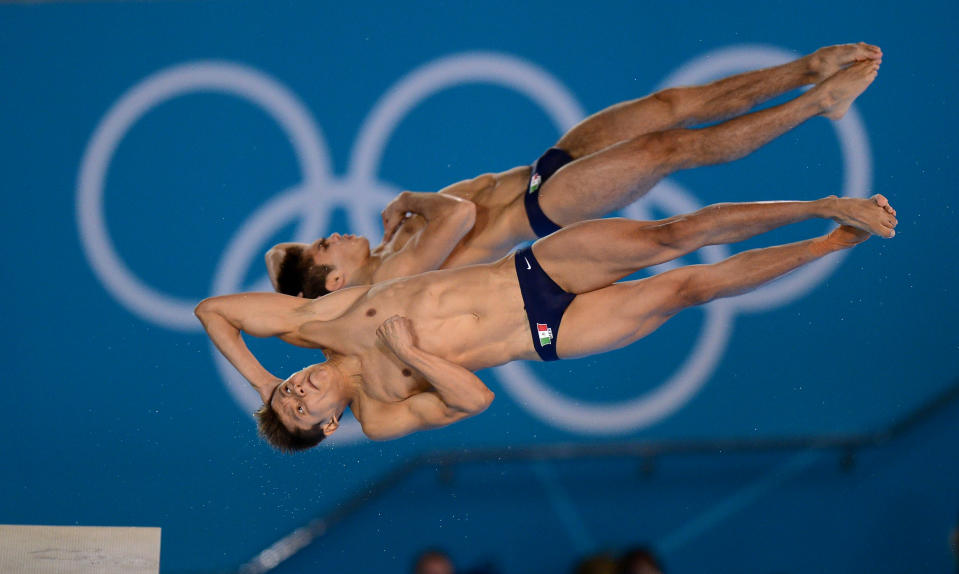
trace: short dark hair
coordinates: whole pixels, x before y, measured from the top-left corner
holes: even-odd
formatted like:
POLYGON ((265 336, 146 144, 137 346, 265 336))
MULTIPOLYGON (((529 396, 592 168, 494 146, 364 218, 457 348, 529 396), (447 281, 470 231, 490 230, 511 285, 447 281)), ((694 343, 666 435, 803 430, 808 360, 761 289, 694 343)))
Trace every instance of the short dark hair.
POLYGON ((315 264, 311 258, 304 256, 303 248, 298 246, 291 246, 286 249, 277 273, 277 290, 281 293, 296 296, 302 293, 305 298, 317 298, 330 292, 326 287, 327 275, 333 270, 332 266, 315 264))
POLYGON ((308 431, 292 431, 286 427, 280 419, 278 414, 269 403, 264 403, 254 414, 256 419, 259 433, 271 446, 284 453, 288 454, 309 449, 319 444, 326 436, 320 422, 308 431))

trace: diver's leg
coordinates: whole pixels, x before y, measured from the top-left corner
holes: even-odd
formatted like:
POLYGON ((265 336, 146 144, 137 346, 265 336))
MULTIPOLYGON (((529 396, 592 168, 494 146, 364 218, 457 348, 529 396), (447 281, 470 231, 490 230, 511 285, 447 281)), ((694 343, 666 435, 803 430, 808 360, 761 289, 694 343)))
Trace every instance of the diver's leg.
POLYGON ((674 259, 707 245, 735 243, 782 226, 813 218, 832 219, 884 237, 892 237, 897 222, 894 211, 884 196, 877 195, 867 199, 830 197, 810 202, 796 201, 714 204, 689 214, 677 216, 656 222, 639 222, 621 218, 585 221, 572 225, 538 241, 533 246, 533 252, 545 272, 567 292, 583 293, 604 287, 640 269, 674 259))
POLYGON ((736 75, 703 85, 665 89, 642 98, 613 105, 586 118, 564 135, 555 145, 577 158, 590 154, 625 140, 649 133, 721 120, 741 114, 769 99, 802 86, 820 82, 852 63, 868 59, 881 60, 882 52, 878 47, 860 43, 824 47, 811 54, 786 64, 736 75))
POLYGON ((560 226, 603 216, 635 201, 647 192, 661 179, 674 171, 731 161, 741 158, 816 115, 837 117, 846 111, 853 100, 866 89, 876 76, 878 63, 871 61, 854 65, 841 71, 809 91, 784 104, 741 116, 723 123, 696 130, 678 129, 644 135, 619 143, 601 151, 570 163, 560 169, 540 188, 538 201, 545 215, 560 226))
POLYGON ((738 295, 755 289, 768 282, 830 253, 856 245, 869 237, 867 232, 848 226, 841 226, 826 236, 791 244, 747 251, 714 264, 687 266, 637 281, 619 283, 576 297, 564 314, 556 339, 559 358, 572 358, 602 353, 626 346, 651 333, 680 310, 705 304, 716 299, 738 295))

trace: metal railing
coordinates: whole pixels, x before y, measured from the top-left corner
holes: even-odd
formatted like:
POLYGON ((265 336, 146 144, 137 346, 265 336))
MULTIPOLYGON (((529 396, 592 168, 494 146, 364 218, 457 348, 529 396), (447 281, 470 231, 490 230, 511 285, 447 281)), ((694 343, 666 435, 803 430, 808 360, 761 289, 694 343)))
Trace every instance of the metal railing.
POLYGON ((577 444, 558 444, 523 447, 478 448, 467 451, 434 451, 417 455, 388 471, 370 486, 353 495, 335 509, 314 519, 274 543, 239 568, 239 574, 264 574, 329 532, 331 528, 390 490, 410 475, 424 468, 447 470, 462 464, 482 462, 546 461, 588 458, 631 457, 643 461, 645 470, 651 471, 656 458, 664 455, 790 451, 812 449, 839 450, 842 469, 852 469, 857 450, 878 446, 907 432, 959 397, 959 379, 944 390, 885 428, 869 433, 779 438, 713 439, 635 441, 623 443, 577 444))

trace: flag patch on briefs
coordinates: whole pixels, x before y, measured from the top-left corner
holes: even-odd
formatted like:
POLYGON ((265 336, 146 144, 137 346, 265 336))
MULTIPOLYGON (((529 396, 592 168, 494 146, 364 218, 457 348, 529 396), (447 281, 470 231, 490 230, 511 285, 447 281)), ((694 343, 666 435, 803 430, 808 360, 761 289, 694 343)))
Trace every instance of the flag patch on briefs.
POLYGON ((552 331, 547 324, 543 324, 537 323, 537 330, 541 346, 550 345, 553 337, 552 331))
POLYGON ((539 187, 541 182, 541 178, 540 174, 536 173, 531 179, 529 189, 529 194, 535 193, 539 187))

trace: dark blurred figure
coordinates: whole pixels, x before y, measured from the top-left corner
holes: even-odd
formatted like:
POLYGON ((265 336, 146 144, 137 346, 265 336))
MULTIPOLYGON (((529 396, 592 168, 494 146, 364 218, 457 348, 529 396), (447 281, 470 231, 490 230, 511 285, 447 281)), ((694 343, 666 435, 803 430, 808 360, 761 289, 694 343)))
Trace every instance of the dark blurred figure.
POLYGON ((950 543, 954 557, 956 565, 956 573, 959 574, 959 517, 957 517, 957 522, 951 533, 950 539, 950 543))
POLYGON ((455 574, 455 570, 452 562, 449 556, 444 551, 437 549, 429 549, 418 555, 414 562, 413 570, 413 574, 455 574))
POLYGON ((586 558, 580 561, 573 571, 573 574, 618 574, 618 564, 609 554, 598 554, 586 558))
POLYGON ((636 547, 626 552, 621 559, 619 565, 619 574, 665 574, 660 561, 652 551, 652 550, 646 547, 636 547))

